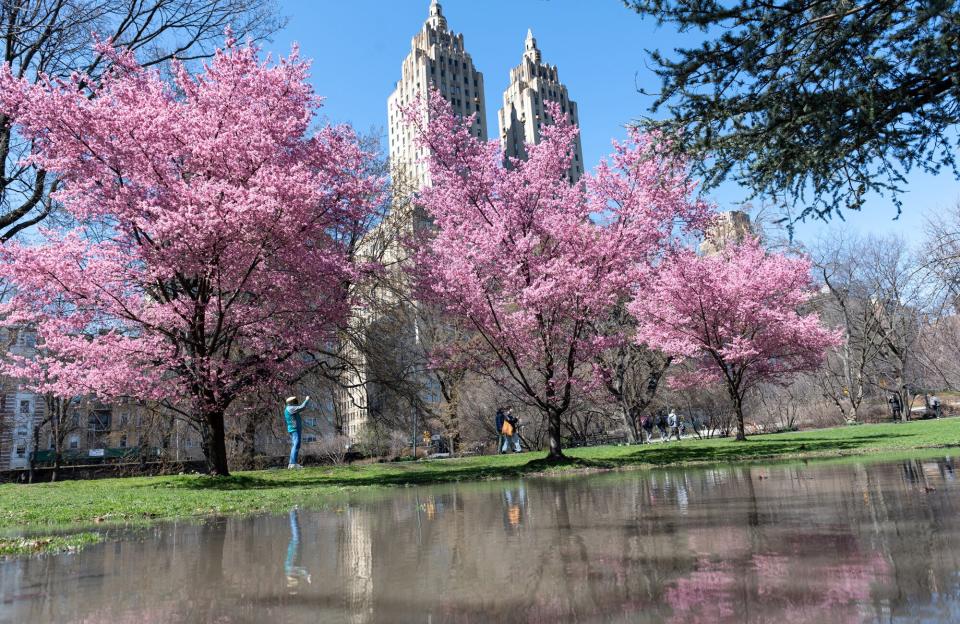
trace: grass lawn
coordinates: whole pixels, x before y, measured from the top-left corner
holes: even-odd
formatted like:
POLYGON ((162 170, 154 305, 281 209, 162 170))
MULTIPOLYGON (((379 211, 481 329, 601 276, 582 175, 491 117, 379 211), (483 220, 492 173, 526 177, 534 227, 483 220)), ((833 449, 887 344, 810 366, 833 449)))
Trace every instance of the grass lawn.
POLYGON ((881 457, 927 449, 960 447, 960 418, 895 424, 864 425, 752 437, 741 444, 732 440, 696 440, 636 446, 609 446, 567 450, 571 462, 560 465, 545 464, 542 452, 401 463, 309 468, 300 471, 270 470, 237 473, 227 478, 187 475, 93 480, 28 485, 0 484, 0 533, 49 531, 86 526, 288 509, 291 505, 322 505, 334 501, 345 492, 363 489, 498 478, 586 469, 645 468, 681 465, 871 455, 881 457))
POLYGON ((90 544, 98 543, 104 539, 100 533, 90 531, 65 535, 57 535, 38 537, 24 537, 0 538, 0 558, 11 556, 18 556, 42 553, 75 552, 90 544))

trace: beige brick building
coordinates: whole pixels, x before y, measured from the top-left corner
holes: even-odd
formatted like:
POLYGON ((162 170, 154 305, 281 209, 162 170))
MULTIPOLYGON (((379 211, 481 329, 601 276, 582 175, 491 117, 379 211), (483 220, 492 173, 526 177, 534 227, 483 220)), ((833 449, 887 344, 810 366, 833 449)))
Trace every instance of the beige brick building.
MULTIPOLYGON (((545 106, 546 102, 554 102, 560 105, 561 113, 570 117, 573 123, 579 126, 578 109, 577 104, 569 98, 568 88, 559 80, 557 66, 543 63, 533 32, 528 29, 521 63, 510 71, 510 83, 503 95, 503 106, 499 112, 500 139, 505 155, 514 158, 526 158, 525 144, 539 143, 542 125, 553 122, 545 106)), ((569 172, 570 181, 577 181, 584 172, 581 142, 578 135, 569 172)))
POLYGON ((720 213, 705 233, 704 240, 700 245, 700 251, 705 255, 715 254, 727 246, 733 244, 739 244, 748 236, 754 236, 753 229, 749 215, 741 211, 734 210, 720 213))
MULTIPOLYGON (((401 109, 418 101, 426 101, 432 88, 438 89, 451 105, 455 113, 464 117, 475 115, 472 131, 480 140, 488 140, 483 75, 476 69, 465 47, 463 35, 450 30, 439 1, 433 0, 422 28, 411 40, 411 50, 401 64, 401 76, 387 101, 389 159, 393 190, 391 213, 381 224, 365 235, 358 248, 359 255, 384 266, 392 283, 391 287, 364 294, 371 306, 355 310, 351 329, 354 341, 344 347, 344 353, 351 361, 350 370, 345 377, 346 387, 340 392, 338 409, 345 415, 347 437, 358 442, 371 412, 408 411, 414 409, 396 400, 384 383, 393 372, 420 368, 410 360, 420 349, 415 304, 406 300, 409 292, 400 269, 406 261, 401 240, 431 226, 424 214, 410 201, 412 194, 430 182, 424 160, 426 152, 416 144, 415 127, 406 121, 401 109), (391 347, 397 363, 371 361, 363 351, 380 350, 391 347), (358 342, 367 344, 368 349, 357 349, 358 342)), ((391 422, 411 418, 411 414, 391 414, 391 422)), ((430 379, 423 379, 423 387, 430 387, 430 379)))
POLYGON ((387 101, 390 163, 395 176, 402 175, 413 188, 420 188, 428 182, 425 166, 421 161, 425 153, 417 147, 414 128, 404 120, 400 109, 420 99, 426 101, 431 87, 437 88, 452 106, 455 113, 465 117, 476 114, 472 130, 479 139, 487 140, 487 131, 483 75, 474 66, 470 54, 465 51, 463 35, 450 30, 438 1, 432 0, 428 17, 420 31, 412 39, 410 52, 401 64, 401 77, 387 101))

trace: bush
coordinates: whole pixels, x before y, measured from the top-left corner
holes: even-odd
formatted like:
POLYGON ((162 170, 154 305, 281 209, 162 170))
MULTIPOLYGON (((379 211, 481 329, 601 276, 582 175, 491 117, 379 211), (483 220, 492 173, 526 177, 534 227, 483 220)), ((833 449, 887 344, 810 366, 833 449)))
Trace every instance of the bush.
POLYGON ((321 461, 335 465, 342 465, 345 461, 351 444, 348 437, 341 435, 326 437, 312 444, 312 450, 321 461))

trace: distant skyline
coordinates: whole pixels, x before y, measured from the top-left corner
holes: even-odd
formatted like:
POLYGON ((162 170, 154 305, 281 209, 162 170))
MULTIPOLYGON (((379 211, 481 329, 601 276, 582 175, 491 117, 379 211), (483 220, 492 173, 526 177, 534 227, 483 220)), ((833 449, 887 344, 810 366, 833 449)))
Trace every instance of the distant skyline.
MULTIPOLYGON (((491 139, 499 136, 497 117, 511 69, 521 61, 527 29, 532 28, 545 62, 557 65, 560 79, 569 87, 571 97, 579 106, 584 163, 589 172, 611 149, 611 140, 624 138, 626 125, 647 113, 654 97, 641 94, 639 88, 655 93, 660 83, 649 64, 645 49, 669 50, 694 40, 639 17, 617 0, 440 0, 451 30, 463 33, 465 46, 485 80, 487 122, 491 139)), ((312 80, 318 93, 326 98, 323 114, 331 122, 349 122, 362 132, 376 129, 386 148, 386 100, 400 76, 400 64, 410 49, 410 41, 427 17, 430 0, 281 0, 280 9, 290 22, 265 48, 284 57, 297 42, 303 56, 313 59, 312 80)), ((848 225, 859 232, 898 233, 913 241, 918 241, 925 213, 950 207, 960 200, 960 185, 948 171, 935 177, 914 172, 909 178, 908 192, 901 196, 904 214, 897 221, 895 207, 888 198, 872 197, 863 212, 846 214, 848 225)), ((723 210, 733 209, 747 195, 743 189, 729 182, 708 195, 723 210)), ((815 220, 798 226, 797 239, 810 240, 829 227, 844 227, 835 219, 830 225, 815 220)))

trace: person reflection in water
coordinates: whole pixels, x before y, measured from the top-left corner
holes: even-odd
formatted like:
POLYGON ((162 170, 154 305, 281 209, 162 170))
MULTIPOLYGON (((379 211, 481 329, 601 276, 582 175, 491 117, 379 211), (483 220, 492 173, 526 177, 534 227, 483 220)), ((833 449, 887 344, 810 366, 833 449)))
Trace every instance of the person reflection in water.
POLYGON ((521 482, 516 489, 511 488, 503 490, 504 527, 506 531, 510 532, 518 530, 523 520, 523 515, 526 505, 526 495, 524 486, 521 482))
POLYGON ((308 570, 300 565, 301 561, 300 531, 298 513, 298 509, 295 507, 290 510, 289 515, 290 531, 291 533, 286 556, 285 565, 285 570, 286 582, 288 590, 291 594, 296 594, 303 580, 311 584, 311 576, 308 570))

